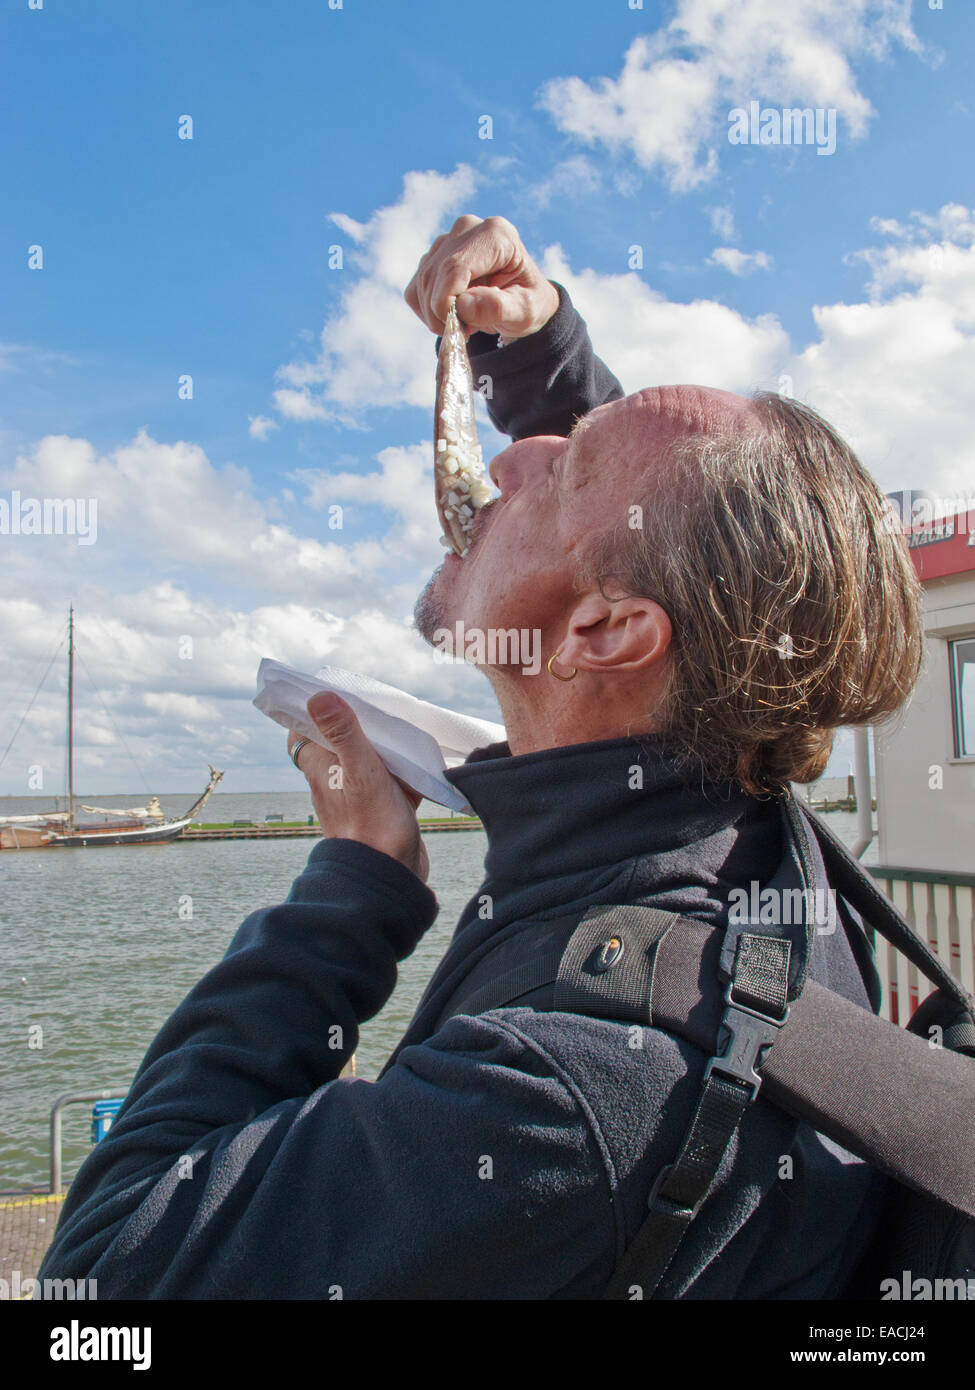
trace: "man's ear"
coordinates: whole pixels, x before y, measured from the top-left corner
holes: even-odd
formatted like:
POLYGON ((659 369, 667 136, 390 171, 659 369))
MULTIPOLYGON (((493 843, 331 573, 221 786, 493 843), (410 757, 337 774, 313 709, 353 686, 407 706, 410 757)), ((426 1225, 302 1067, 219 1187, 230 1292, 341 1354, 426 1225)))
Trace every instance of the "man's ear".
POLYGON ((670 618, 663 608, 653 600, 638 596, 629 596, 616 600, 607 599, 595 592, 582 598, 570 616, 566 637, 559 648, 559 665, 603 673, 646 670, 663 661, 669 649, 672 633, 670 618))

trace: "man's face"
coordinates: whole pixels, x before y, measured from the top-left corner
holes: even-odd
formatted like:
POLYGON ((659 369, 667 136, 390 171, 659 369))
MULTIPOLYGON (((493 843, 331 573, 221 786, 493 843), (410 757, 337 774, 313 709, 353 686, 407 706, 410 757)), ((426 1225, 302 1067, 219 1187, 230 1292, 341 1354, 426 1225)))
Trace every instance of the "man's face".
POLYGON ((490 474, 502 496, 476 515, 470 548, 464 560, 450 553, 417 602, 416 621, 420 633, 429 641, 438 627, 453 630, 459 620, 466 631, 516 628, 540 631, 543 652, 554 651, 565 634, 565 625, 580 596, 573 584, 583 555, 593 539, 629 519, 629 507, 642 504, 666 465, 668 449, 685 434, 726 429, 754 418, 751 403, 730 393, 695 387, 669 387, 643 391, 591 411, 568 438, 542 435, 513 444, 491 461, 490 474))

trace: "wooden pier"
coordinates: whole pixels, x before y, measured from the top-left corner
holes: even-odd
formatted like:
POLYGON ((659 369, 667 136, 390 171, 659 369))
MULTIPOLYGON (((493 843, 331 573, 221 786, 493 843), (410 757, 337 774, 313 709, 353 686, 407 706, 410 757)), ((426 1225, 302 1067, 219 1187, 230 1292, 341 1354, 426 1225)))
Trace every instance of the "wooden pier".
POLYGON ((52 1239, 65 1194, 53 1194, 45 1190, 29 1190, 15 1193, 0 1193, 0 1297, 8 1299, 30 1298, 32 1285, 26 1282, 35 1279, 42 1260, 52 1239))
MULTIPOLYGON (((320 837, 322 833, 319 823, 261 823, 236 822, 232 824, 197 824, 186 828, 176 837, 176 841, 222 840, 320 837)), ((458 817, 451 818, 432 818, 419 821, 421 832, 426 833, 479 830, 484 827, 478 818, 458 817)))
MULTIPOLYGON (((818 801, 813 799, 808 803, 811 809, 817 812, 826 812, 841 811, 853 813, 857 811, 857 798, 853 796, 834 800, 825 799, 818 801)), ((871 799, 871 809, 875 811, 877 806, 876 799, 871 799)))

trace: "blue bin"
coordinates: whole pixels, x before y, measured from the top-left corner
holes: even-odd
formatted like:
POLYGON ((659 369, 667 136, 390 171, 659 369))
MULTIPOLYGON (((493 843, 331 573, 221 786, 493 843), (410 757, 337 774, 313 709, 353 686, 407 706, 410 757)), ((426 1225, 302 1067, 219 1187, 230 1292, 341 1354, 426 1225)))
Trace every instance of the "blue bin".
POLYGON ((91 1129, 91 1140, 93 1144, 104 1138, 123 1103, 124 1098, 116 1098, 97 1102, 93 1107, 91 1129))

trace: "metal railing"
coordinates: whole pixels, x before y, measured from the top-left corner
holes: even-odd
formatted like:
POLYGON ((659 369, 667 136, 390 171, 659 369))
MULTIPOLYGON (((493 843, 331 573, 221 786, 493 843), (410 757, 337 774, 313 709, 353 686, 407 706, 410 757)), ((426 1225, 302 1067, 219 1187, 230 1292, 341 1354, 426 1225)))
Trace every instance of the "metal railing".
MULTIPOLYGON (((910 924, 968 991, 975 993, 975 874, 944 873, 887 866, 868 866, 879 885, 910 924)), ((934 988, 911 963, 878 935, 876 939, 876 960, 883 987, 882 1016, 896 1023, 906 1024, 917 1005, 934 988)))
POLYGON ((86 1103, 117 1098, 126 1094, 127 1086, 94 1091, 65 1094, 58 1099, 52 1108, 50 1118, 50 1193, 60 1194, 62 1187, 62 1112, 68 1105, 86 1103))

